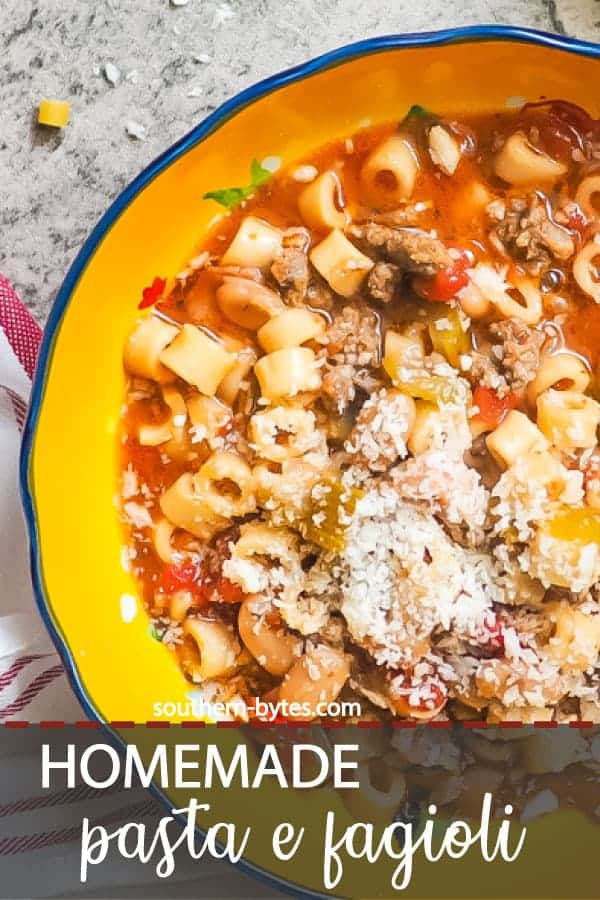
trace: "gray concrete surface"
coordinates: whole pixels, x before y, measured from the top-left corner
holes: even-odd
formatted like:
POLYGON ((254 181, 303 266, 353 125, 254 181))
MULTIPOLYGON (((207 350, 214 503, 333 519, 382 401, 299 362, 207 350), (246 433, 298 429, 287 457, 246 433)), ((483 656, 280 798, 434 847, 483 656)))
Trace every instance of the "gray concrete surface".
POLYGON ((98 216, 139 170, 229 96, 266 75, 299 62, 342 43, 382 33, 435 29, 461 24, 511 22, 600 41, 600 0, 365 0, 191 0, 179 6, 167 0, 0 0, 0 270, 11 280, 40 323, 45 321, 50 305, 68 267, 98 216), (72 105, 72 124, 58 135, 33 125, 38 100, 48 96, 68 99, 72 105), (128 130, 143 134, 142 139, 130 136, 128 130))

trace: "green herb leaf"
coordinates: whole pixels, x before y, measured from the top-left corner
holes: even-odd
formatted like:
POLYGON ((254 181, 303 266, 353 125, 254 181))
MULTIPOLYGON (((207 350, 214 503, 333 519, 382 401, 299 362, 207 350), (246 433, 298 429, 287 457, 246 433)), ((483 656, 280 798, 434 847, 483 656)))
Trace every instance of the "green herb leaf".
POLYGON ((232 208, 241 202, 247 195, 244 188, 236 187, 235 187, 207 192, 203 195, 203 199, 212 199, 221 205, 227 208, 232 208))
POLYGON ((233 208, 249 196, 261 185, 269 179, 272 173, 261 165, 256 159, 253 159, 251 165, 251 182, 247 185, 243 187, 233 187, 211 191, 204 194, 202 199, 212 199, 221 205, 229 209, 233 208))
POLYGON ((162 642, 163 635, 159 632, 155 626, 151 624, 148 628, 149 635, 158 642, 162 642))
POLYGON ((251 165, 251 179, 252 187, 257 187, 261 185, 270 178, 272 174, 271 171, 265 168, 255 159, 253 159, 251 165))
POLYGON ((403 122, 406 122, 413 118, 425 118, 429 117, 433 118, 434 114, 428 109, 420 105, 416 104, 411 107, 406 115, 403 120, 403 122))

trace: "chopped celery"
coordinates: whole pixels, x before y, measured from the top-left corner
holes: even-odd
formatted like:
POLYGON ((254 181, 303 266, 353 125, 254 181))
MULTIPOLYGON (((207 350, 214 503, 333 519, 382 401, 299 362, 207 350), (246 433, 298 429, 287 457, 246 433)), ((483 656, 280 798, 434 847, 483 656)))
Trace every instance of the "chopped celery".
POLYGON ((314 492, 317 496, 313 497, 310 514, 305 529, 306 538, 328 551, 340 552, 344 549, 347 529, 358 500, 363 496, 363 492, 355 488, 347 488, 339 483, 328 481, 318 485, 314 492))
POLYGON ((382 363, 385 370, 393 381, 398 373, 402 369, 406 370, 423 369, 423 349, 422 344, 418 336, 405 334, 388 330, 385 337, 384 352, 382 363))
POLYGON ((435 375, 421 375, 404 381, 394 380, 395 387, 402 392, 416 399, 423 400, 430 404, 435 405, 455 403, 459 401, 460 395, 457 384, 451 378, 435 375))
POLYGON ((460 356, 469 352, 471 348, 469 336, 463 329, 457 310, 451 309, 445 315, 429 324, 429 334, 434 350, 443 355, 450 364, 456 368, 460 368, 460 356), (443 323, 446 327, 438 328, 438 322, 443 323))

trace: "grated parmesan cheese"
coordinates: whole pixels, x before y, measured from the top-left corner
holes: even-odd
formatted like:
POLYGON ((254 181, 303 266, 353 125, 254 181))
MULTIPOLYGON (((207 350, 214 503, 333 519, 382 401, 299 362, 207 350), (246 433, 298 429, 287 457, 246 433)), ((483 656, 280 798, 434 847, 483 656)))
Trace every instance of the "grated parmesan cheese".
POLYGON ((493 579, 493 567, 485 557, 472 553, 453 543, 432 516, 401 500, 389 486, 382 485, 366 494, 357 504, 342 559, 343 563, 341 608, 353 638, 372 653, 378 663, 392 667, 408 664, 425 654, 431 633, 437 627, 445 629, 455 628, 459 634, 475 636, 483 627, 496 594, 493 579))
POLYGON ((129 502, 123 505, 123 510, 127 520, 131 524, 136 528, 140 529, 149 527, 153 524, 151 515, 147 508, 138 503, 133 502, 129 502))

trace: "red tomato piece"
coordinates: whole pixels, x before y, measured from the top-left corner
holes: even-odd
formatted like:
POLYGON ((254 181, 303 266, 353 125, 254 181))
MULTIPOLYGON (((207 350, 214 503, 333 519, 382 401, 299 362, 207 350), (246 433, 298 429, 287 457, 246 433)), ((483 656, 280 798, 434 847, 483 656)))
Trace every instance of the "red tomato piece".
POLYGON ((452 265, 439 270, 437 274, 430 278, 418 276, 413 279, 413 287, 424 298, 431 301, 437 301, 448 302, 453 299, 460 290, 468 285, 469 279, 466 270, 474 264, 473 255, 468 251, 458 248, 453 248, 458 250, 457 258, 453 260, 452 265))
POLYGON ((510 410, 515 409, 519 404, 519 399, 517 395, 512 392, 502 397, 493 389, 479 385, 475 389, 473 396, 474 405, 479 409, 478 417, 488 425, 495 427, 500 424, 510 410))
POLYGON ((172 593, 182 590, 189 590, 196 593, 202 590, 202 570, 200 565, 197 561, 191 560, 187 560, 181 563, 173 563, 166 566, 163 570, 160 580, 160 586, 165 593, 172 593))
MULTIPOLYGON (((447 696, 447 691, 441 681, 435 676, 426 676, 421 683, 422 687, 416 684, 411 675, 404 675, 402 683, 398 692, 399 696, 395 702, 396 709, 403 715, 425 713, 437 710, 443 706, 447 696), (413 696, 416 688, 423 695, 423 699, 417 703, 413 702, 413 696)), ((403 672, 399 670, 391 674, 392 680, 403 672)))
POLYGON ((143 298, 138 307, 140 309, 144 309, 153 306, 162 296, 166 287, 166 279, 158 277, 156 277, 151 286, 144 288, 142 292, 142 298, 143 298))
POLYGON ((485 623, 484 632, 480 641, 481 645, 488 650, 492 651, 497 655, 502 655, 505 649, 504 628, 504 624, 499 616, 493 614, 485 623))
POLYGON ((231 603, 239 603, 243 601, 245 595, 241 587, 222 575, 216 582, 214 587, 213 598, 216 602, 231 603))
POLYGON ((232 431, 233 427, 233 419, 229 417, 217 430, 217 434, 220 436, 225 436, 232 431))
POLYGON ((411 703, 407 696, 407 704, 410 709, 415 711, 424 713, 436 710, 443 705, 447 695, 438 682, 426 679, 427 687, 427 699, 417 704, 411 703))
POLYGON ((585 231, 588 223, 582 211, 577 208, 570 214, 567 226, 569 229, 577 231, 581 234, 585 231))
POLYGON ((538 136, 533 140, 540 148, 554 158, 567 162, 572 161, 572 151, 576 149, 583 150, 585 136, 597 140, 598 128, 598 121, 591 118, 587 112, 580 107, 567 101, 557 100, 550 100, 526 104, 521 111, 519 118, 522 126, 527 132, 534 128, 538 136))
POLYGON ((596 457, 592 457, 583 472, 584 482, 584 489, 587 490, 592 484, 594 482, 600 479, 600 458, 596 457))

